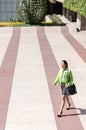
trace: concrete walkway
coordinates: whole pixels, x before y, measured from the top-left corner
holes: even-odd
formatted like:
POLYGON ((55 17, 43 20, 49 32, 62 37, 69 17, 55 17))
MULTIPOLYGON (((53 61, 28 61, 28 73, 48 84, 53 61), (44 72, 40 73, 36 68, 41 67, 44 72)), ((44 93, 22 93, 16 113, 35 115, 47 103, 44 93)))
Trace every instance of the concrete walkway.
MULTIPOLYGON (((30 130, 28 129, 35 130, 67 130, 71 129, 76 130, 82 130, 86 129, 86 103, 85 99, 86 87, 85 83, 86 79, 86 63, 81 56, 81 52, 78 53, 68 40, 64 35, 61 27, 47 27, 43 28, 39 27, 31 27, 13 28, 10 27, 6 28, 0 28, 0 85, 0 116, 1 114, 0 121, 0 130, 30 130), (73 72, 74 77, 74 81, 77 87, 78 93, 77 95, 71 97, 72 109, 69 111, 64 110, 63 116, 60 120, 57 115, 59 108, 60 102, 61 92, 59 87, 52 88, 52 83, 58 71, 60 66, 60 61, 65 58, 69 63, 69 67, 73 72), (69 125, 67 125, 68 123, 69 121, 69 125)), ((78 44, 82 45, 84 49, 86 47, 77 39, 77 34, 73 37, 80 43, 78 44)), ((85 33, 83 31, 83 38, 85 33)))

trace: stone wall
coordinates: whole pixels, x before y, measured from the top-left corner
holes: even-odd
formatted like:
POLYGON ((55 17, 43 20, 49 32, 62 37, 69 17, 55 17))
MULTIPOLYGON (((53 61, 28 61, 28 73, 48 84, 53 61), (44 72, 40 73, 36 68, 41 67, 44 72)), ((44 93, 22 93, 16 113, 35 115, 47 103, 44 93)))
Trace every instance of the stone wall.
POLYGON ((72 22, 76 22, 77 13, 76 13, 65 8, 63 8, 63 14, 68 20, 72 22))
POLYGON ((80 30, 86 30, 86 18, 82 16, 79 14, 77 14, 77 29, 80 30))

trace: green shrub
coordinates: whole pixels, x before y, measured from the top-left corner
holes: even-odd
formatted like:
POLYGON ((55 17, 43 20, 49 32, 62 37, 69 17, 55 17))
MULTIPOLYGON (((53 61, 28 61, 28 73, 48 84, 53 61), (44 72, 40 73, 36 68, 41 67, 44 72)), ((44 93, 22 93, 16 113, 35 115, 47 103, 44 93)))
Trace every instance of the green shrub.
POLYGON ((86 0, 64 0, 64 7, 71 10, 76 12, 79 13, 85 17, 86 17, 86 0))
POLYGON ((20 0, 19 11, 18 9, 19 19, 22 19, 20 20, 26 23, 33 24, 38 24, 43 21, 47 12, 47 2, 46 4, 47 0, 39 0, 39 2, 37 5, 36 0, 27 0, 29 1, 25 0, 20 0))
POLYGON ((63 24, 62 20, 55 14, 51 15, 48 15, 48 16, 53 23, 56 24, 60 25, 63 24))

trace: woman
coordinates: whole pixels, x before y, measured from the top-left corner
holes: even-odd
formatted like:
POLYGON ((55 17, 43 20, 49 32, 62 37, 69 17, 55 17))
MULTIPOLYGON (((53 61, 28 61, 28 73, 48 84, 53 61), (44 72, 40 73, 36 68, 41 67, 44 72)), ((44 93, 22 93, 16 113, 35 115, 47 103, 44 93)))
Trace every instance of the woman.
POLYGON ((68 64, 66 60, 62 60, 61 63, 61 68, 54 82, 54 86, 57 84, 61 86, 62 92, 62 98, 61 105, 58 115, 58 117, 61 117, 62 115, 65 103, 66 101, 67 103, 67 110, 71 109, 70 108, 71 104, 69 100, 69 94, 70 96, 68 88, 69 87, 73 84, 73 78, 71 70, 68 69, 68 64))

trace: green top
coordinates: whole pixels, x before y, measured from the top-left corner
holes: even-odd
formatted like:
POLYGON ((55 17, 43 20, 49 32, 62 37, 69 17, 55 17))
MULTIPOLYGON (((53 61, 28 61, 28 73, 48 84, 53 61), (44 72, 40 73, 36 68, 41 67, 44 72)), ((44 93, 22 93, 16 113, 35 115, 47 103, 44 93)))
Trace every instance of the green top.
POLYGON ((57 84, 61 86, 62 81, 63 82, 69 87, 73 84, 73 76, 71 70, 67 69, 65 71, 62 69, 60 69, 58 74, 54 82, 54 84, 57 84))

